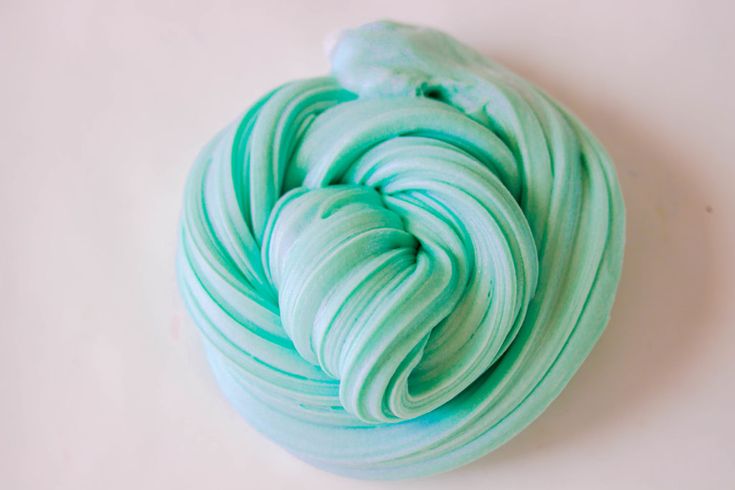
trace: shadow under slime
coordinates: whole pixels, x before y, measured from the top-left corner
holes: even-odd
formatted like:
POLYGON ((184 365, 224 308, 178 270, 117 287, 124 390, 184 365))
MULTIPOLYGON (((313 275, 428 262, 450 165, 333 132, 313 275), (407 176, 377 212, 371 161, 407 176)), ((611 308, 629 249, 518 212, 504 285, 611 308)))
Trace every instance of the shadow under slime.
POLYGON ((529 71, 524 66, 499 60, 503 64, 559 100, 580 118, 600 140, 613 158, 624 195, 626 210, 626 241, 623 271, 610 321, 599 342, 568 385, 546 411, 523 432, 493 453, 457 471, 462 473, 485 472, 488 468, 518 459, 524 460, 573 445, 587 438, 609 437, 614 428, 636 423, 636 419, 676 389, 677 380, 698 358, 698 348, 711 332, 706 332, 713 273, 712 242, 705 226, 708 215, 714 212, 698 179, 696 161, 681 141, 664 140, 651 128, 642 127, 610 104, 606 106, 604 97, 586 101, 562 89, 545 77, 529 71))

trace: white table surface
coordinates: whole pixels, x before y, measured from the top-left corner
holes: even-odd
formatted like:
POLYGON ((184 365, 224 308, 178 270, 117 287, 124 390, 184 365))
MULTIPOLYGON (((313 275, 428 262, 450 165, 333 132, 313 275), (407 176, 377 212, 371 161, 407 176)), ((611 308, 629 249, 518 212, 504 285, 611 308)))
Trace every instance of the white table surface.
POLYGON ((0 302, 0 489, 92 489, 419 488, 698 488, 735 488, 735 160, 735 39, 733 2, 670 1, 371 1, 361 2, 189 1, 5 0, 0 3, 0 302), (196 334, 175 289, 173 262, 177 221, 185 176, 198 149, 212 134, 275 84, 327 71, 321 42, 327 33, 383 17, 441 28, 528 77, 577 112, 603 141, 617 163, 628 211, 628 239, 623 277, 609 329, 568 388, 528 430, 496 452, 460 470, 428 479, 398 483, 359 482, 332 476, 301 463, 248 427, 222 399, 204 362, 196 334))

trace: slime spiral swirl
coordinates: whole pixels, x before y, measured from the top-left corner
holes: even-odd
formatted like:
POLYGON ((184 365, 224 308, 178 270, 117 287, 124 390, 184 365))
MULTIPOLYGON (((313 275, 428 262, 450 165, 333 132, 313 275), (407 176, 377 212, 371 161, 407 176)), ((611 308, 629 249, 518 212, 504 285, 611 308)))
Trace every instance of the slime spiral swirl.
POLYGON ((597 141, 576 119, 528 83, 440 32, 381 21, 343 34, 331 53, 334 76, 286 83, 265 96, 204 148, 191 172, 186 189, 177 266, 182 296, 205 341, 209 359, 224 393, 251 424, 297 456, 326 470, 362 478, 414 477, 451 469, 476 459, 510 439, 538 416, 561 390, 594 345, 608 319, 621 269, 624 237, 623 203, 612 164, 597 141))

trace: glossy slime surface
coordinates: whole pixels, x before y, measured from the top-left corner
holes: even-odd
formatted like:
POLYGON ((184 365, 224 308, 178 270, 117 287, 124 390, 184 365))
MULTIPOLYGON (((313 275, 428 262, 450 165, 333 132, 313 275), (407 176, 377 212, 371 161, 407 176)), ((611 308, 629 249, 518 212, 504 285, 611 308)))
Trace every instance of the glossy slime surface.
POLYGON ((343 33, 331 53, 333 76, 287 83, 262 98, 202 150, 188 179, 182 219, 178 260, 179 285, 188 309, 203 335, 211 365, 227 398, 252 425, 300 458, 326 470, 355 477, 385 479, 423 476, 455 468, 481 457, 513 437, 542 412, 558 394, 593 347, 608 319, 621 269, 624 238, 624 207, 613 167, 602 147, 581 123, 532 85, 438 31, 381 21, 343 33))

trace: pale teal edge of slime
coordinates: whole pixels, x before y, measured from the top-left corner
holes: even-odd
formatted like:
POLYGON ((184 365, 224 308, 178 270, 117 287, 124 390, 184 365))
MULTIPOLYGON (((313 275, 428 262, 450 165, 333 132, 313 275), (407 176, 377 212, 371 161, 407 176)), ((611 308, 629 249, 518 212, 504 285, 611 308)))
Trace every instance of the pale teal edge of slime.
POLYGON ((624 206, 614 169, 602 146, 576 118, 528 83, 438 31, 380 21, 343 33, 331 54, 334 76, 288 83, 266 95, 241 118, 220 133, 201 152, 187 180, 177 263, 178 283, 187 308, 202 333, 214 373, 228 400, 254 427, 303 460, 332 472, 358 478, 391 479, 426 476, 452 469, 482 457, 520 432, 557 396, 591 350, 608 321, 622 266, 624 238, 624 206))

